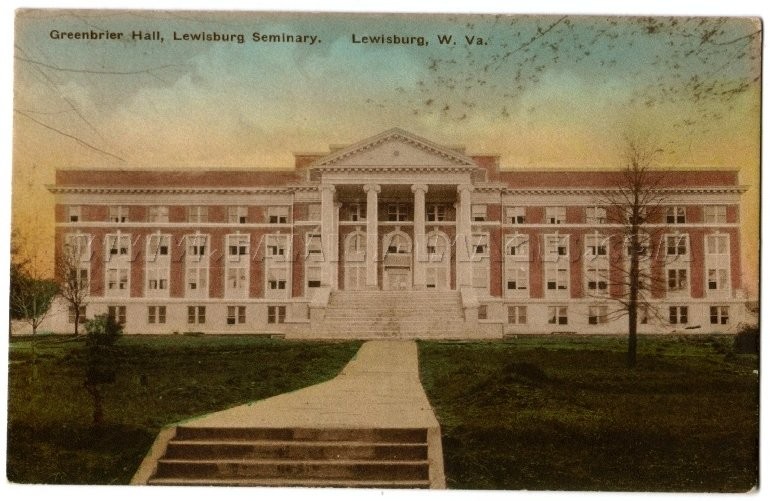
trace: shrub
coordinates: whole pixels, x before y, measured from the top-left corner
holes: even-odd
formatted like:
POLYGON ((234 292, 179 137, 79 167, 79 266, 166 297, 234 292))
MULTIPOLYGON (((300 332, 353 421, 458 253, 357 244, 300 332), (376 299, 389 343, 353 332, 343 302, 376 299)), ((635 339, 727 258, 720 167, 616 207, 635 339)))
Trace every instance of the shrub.
POLYGON ((123 326, 113 316, 105 315, 99 315, 86 322, 87 342, 88 346, 112 346, 123 333, 123 326))
POLYGON ((756 325, 747 325, 742 327, 736 336, 734 345, 736 353, 747 354, 759 354, 759 327, 756 325))

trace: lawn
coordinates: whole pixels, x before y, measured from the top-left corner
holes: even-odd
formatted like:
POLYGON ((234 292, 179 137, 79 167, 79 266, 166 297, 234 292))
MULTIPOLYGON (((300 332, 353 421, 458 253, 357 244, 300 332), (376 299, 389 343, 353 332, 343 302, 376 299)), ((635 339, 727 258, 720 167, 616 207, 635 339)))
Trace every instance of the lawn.
POLYGON ((746 492, 758 483, 758 356, 733 354, 730 337, 697 337, 641 338, 638 368, 625 368, 625 340, 611 337, 524 337, 503 342, 454 343, 420 342, 421 379, 442 427, 445 469, 449 489, 485 489, 746 492))
POLYGON ((294 342, 246 336, 125 336, 116 345, 117 380, 105 392, 105 424, 97 430, 91 427, 91 401, 83 386, 85 366, 84 341, 54 336, 40 337, 36 343, 38 376, 32 381, 30 339, 13 341, 10 346, 7 474, 10 481, 20 483, 91 484, 127 484, 162 426, 184 419, 308 386, 334 377, 358 350, 359 342, 332 343, 294 342))

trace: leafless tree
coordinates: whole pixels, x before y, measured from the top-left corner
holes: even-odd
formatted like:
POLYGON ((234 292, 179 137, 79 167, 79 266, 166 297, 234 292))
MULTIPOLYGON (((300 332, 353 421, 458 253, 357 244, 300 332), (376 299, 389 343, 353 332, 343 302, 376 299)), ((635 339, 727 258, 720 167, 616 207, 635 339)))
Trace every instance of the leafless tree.
POLYGON ((64 244, 63 250, 56 261, 56 278, 59 288, 59 295, 68 305, 74 314, 74 334, 78 336, 78 329, 81 322, 81 311, 86 306, 89 295, 89 285, 88 260, 84 261, 85 248, 78 244, 64 244))
POLYGON ((637 358, 637 330, 640 320, 640 314, 644 316, 644 321, 660 320, 660 315, 651 300, 653 291, 665 287, 663 279, 656 271, 656 249, 654 245, 659 239, 660 226, 652 225, 664 219, 668 195, 665 171, 655 169, 657 158, 662 151, 656 144, 646 139, 627 138, 622 155, 624 166, 616 186, 605 190, 596 204, 606 207, 607 223, 620 230, 613 237, 616 241, 609 259, 608 291, 601 298, 617 305, 613 311, 608 311, 608 316, 613 318, 628 317, 628 340, 627 361, 628 367, 635 367, 637 358))

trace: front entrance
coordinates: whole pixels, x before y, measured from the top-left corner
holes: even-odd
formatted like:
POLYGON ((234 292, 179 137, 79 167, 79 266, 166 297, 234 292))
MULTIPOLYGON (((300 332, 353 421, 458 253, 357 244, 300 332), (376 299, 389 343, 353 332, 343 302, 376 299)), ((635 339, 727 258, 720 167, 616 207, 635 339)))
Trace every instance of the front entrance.
POLYGON ((385 268, 384 273, 384 290, 409 290, 412 288, 411 279, 411 270, 408 268, 385 268))
POLYGON ((397 229, 383 237, 383 290, 411 290, 412 286, 412 243, 410 237, 405 233, 397 229))

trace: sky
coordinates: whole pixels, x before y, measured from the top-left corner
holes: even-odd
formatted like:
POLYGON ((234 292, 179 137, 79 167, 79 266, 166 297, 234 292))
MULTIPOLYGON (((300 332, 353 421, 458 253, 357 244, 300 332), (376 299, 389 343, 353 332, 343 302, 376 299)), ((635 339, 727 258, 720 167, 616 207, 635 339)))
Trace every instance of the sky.
POLYGON ((396 126, 443 144, 464 145, 469 153, 500 155, 503 169, 609 169, 622 167, 621 151, 626 137, 645 137, 661 147, 660 167, 738 169, 740 182, 749 188, 742 200, 744 285, 753 293, 757 292, 759 227, 760 21, 748 18, 443 15, 323 15, 171 12, 59 11, 18 11, 14 51, 13 223, 24 245, 45 270, 52 268, 53 198, 44 185, 53 183, 55 168, 290 168, 294 151, 328 151, 328 144, 349 144, 396 126), (52 40, 50 32, 122 31, 125 41, 52 40), (243 33, 245 43, 173 41, 174 33, 243 33), (428 45, 355 44, 352 39, 378 35, 423 36, 428 45), (252 42, 252 34, 313 34, 321 43, 308 44, 252 42), (160 31, 165 41, 130 41, 131 31, 160 31), (438 35, 451 35, 454 44, 439 44, 438 35))

